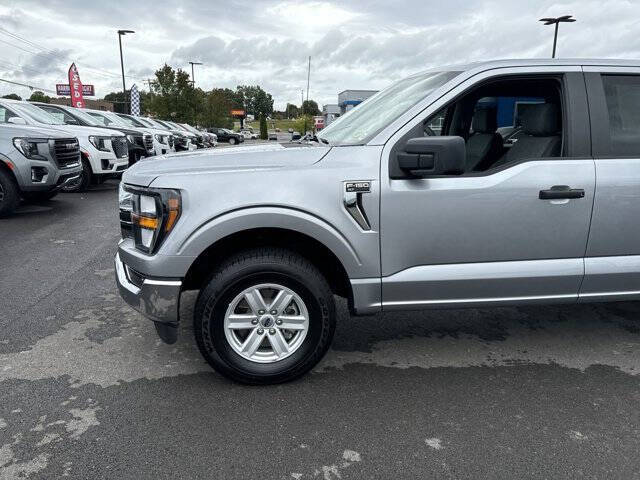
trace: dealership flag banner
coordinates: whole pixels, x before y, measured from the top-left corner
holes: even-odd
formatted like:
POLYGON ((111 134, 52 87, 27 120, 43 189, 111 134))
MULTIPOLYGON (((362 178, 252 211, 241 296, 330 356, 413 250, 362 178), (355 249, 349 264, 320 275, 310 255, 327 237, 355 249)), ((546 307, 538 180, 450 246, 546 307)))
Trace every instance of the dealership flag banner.
POLYGON ((68 73, 70 90, 71 100, 72 106, 78 108, 84 108, 85 106, 83 95, 83 90, 81 81, 75 63, 72 63, 69 69, 68 73))
POLYGON ((136 116, 140 116, 140 97, 139 92, 135 84, 130 88, 131 106, 131 114, 136 116))

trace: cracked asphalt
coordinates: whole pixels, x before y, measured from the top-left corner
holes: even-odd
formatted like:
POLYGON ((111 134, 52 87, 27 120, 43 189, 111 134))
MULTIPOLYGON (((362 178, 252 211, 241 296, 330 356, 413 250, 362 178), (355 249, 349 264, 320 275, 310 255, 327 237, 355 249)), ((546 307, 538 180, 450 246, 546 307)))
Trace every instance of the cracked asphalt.
POLYGON ((640 304, 630 303, 398 313, 350 319, 343 301, 339 303, 340 318, 332 350, 312 373, 293 383, 270 387, 248 387, 229 382, 209 369, 197 352, 190 323, 196 292, 183 293, 181 334, 177 344, 169 346, 159 342, 152 325, 122 302, 115 289, 112 261, 119 235, 116 181, 110 181, 82 194, 61 194, 43 206, 22 205, 17 215, 0 221, 0 479, 28 478, 127 479, 515 479, 640 479, 640 304))

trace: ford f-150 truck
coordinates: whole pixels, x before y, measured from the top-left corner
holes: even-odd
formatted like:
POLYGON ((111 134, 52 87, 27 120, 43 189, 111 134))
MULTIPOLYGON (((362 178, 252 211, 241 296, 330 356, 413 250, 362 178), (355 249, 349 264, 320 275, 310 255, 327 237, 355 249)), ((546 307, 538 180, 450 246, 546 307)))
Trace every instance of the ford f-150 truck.
POLYGON ((187 154, 178 163, 170 159, 140 164, 124 173, 120 194, 120 214, 123 237, 115 259, 118 287, 125 300, 155 322, 160 338, 169 343, 176 341, 181 292, 199 290, 193 321, 197 344, 207 361, 220 373, 242 382, 260 384, 287 381, 309 371, 328 350, 336 323, 335 295, 346 298, 353 316, 400 310, 639 300, 640 292, 640 61, 596 60, 504 60, 437 69, 409 77, 386 88, 329 125, 311 141, 296 147, 271 145, 187 154), (518 136, 506 142, 496 129, 517 122, 513 99, 528 102, 527 108, 518 108, 518 136))

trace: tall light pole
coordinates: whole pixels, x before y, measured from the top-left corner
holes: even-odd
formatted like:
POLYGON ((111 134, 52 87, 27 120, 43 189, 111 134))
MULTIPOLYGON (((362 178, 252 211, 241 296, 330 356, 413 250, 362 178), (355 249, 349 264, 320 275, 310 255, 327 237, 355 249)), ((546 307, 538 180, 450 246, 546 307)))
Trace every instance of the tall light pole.
POLYGON ((203 63, 201 62, 194 62, 191 61, 187 62, 191 65, 192 75, 192 84, 195 89, 194 67, 194 65, 203 65, 203 63))
POLYGON ((555 25, 554 39, 553 46, 552 54, 552 58, 555 58, 558 32, 559 23, 568 23, 577 21, 573 17, 572 19, 572 15, 566 15, 555 18, 543 18, 538 21, 544 22, 544 25, 555 25))
POLYGON ((136 33, 131 30, 117 30, 118 35, 119 45, 121 65, 122 77, 123 93, 125 105, 125 113, 130 113, 130 107, 127 101, 125 81, 124 66, 123 61, 122 44, 121 37, 129 33, 136 33))
MULTIPOLYGON (((308 59, 308 69, 307 88, 307 97, 306 99, 308 104, 309 96, 309 90, 310 74, 311 56, 309 56, 308 59)), ((306 119, 306 113, 304 116, 304 135, 306 135, 307 124, 306 119)))

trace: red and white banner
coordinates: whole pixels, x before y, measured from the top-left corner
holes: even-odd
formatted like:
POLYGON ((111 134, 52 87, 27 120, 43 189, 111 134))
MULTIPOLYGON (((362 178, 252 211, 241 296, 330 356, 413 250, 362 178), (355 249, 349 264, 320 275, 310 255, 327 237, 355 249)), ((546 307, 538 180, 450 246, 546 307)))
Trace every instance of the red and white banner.
POLYGON ((85 105, 83 95, 83 88, 75 63, 72 64, 69 69, 68 73, 70 90, 71 100, 72 106, 78 108, 84 108, 85 105))

